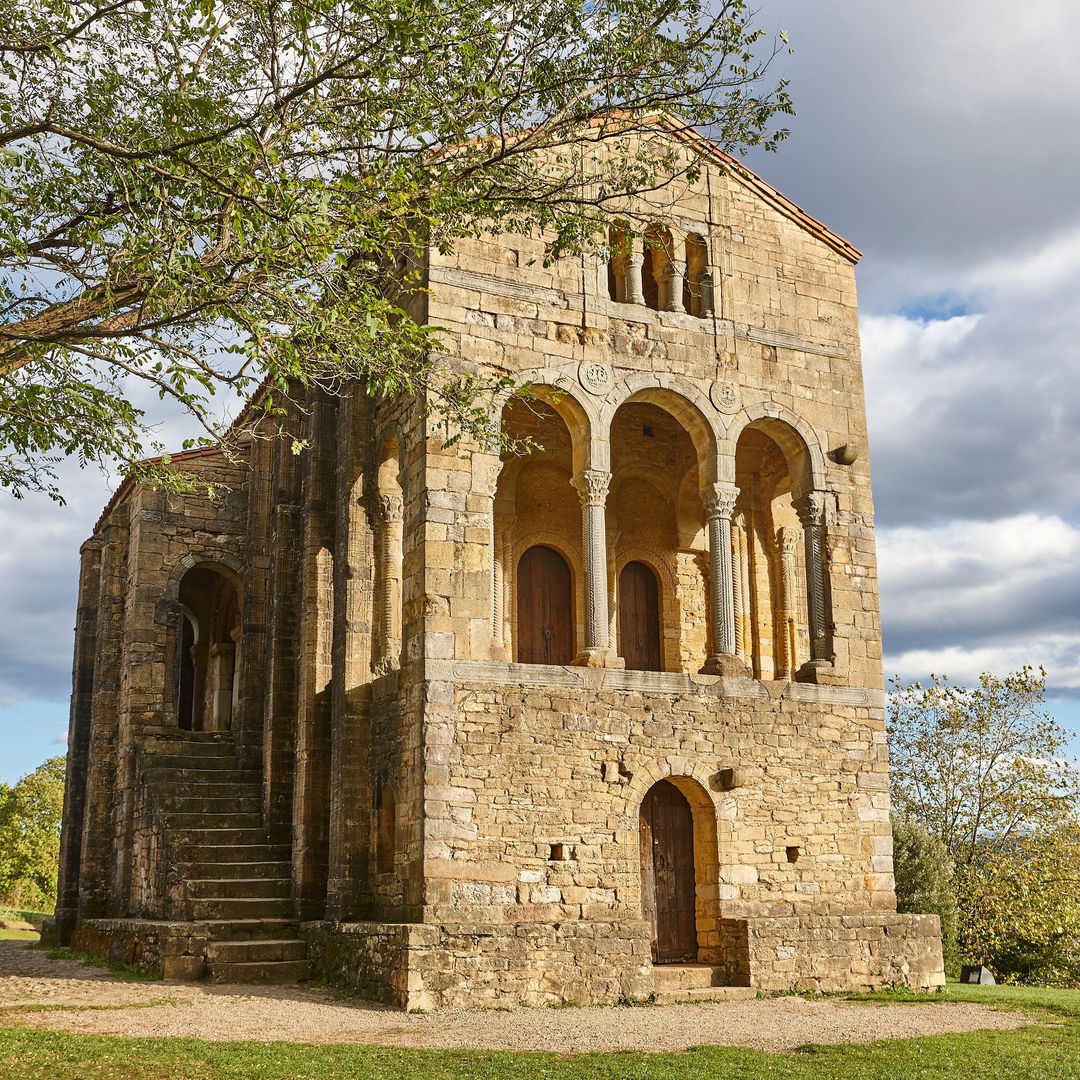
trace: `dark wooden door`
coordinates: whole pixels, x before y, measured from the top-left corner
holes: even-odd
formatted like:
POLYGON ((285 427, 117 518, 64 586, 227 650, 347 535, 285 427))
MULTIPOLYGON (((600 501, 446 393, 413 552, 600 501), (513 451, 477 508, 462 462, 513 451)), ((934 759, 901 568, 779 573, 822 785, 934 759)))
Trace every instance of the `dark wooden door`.
POLYGON ((543 546, 534 546, 526 551, 519 562, 517 576, 518 633, 517 638, 518 662, 561 665, 573 662, 573 613, 571 573, 566 561, 553 549, 543 546))
POLYGON ((662 671, 659 596, 657 580, 651 568, 641 562, 628 562, 619 574, 618 592, 619 652, 627 669, 662 671))
POLYGON ((643 801, 640 812, 640 827, 643 915, 652 925, 653 963, 684 963, 697 961, 696 907, 692 810, 687 800, 673 784, 662 780, 650 790, 643 801))

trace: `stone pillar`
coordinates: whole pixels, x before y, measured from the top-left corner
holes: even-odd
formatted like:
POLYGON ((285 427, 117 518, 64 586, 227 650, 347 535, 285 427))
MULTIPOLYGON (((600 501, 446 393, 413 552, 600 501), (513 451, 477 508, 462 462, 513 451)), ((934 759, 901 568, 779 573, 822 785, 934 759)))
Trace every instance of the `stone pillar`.
POLYGON ((401 647, 398 590, 398 577, 401 560, 403 509, 403 495, 399 492, 385 491, 379 493, 377 504, 380 522, 380 551, 378 612, 381 626, 380 657, 376 673, 383 674, 397 667, 401 647))
POLYGON ((715 285, 715 272, 712 267, 706 266, 702 273, 700 280, 700 288, 701 292, 699 304, 700 317, 709 317, 714 313, 715 307, 714 289, 715 285))
POLYGON ((714 654, 708 658, 701 673, 737 677, 750 677, 745 665, 736 655, 731 520, 739 490, 732 484, 717 483, 708 486, 703 492, 708 528, 710 560, 710 618, 714 654))
POLYGON ((580 665, 602 667, 620 666, 610 646, 608 608, 608 577, 605 504, 611 478, 610 471, 586 468, 572 481, 579 494, 583 510, 583 541, 586 603, 585 620, 586 641, 584 650, 575 662, 580 665))
POLYGON ((802 526, 805 556, 810 658, 799 672, 800 678, 812 679, 814 669, 832 667, 831 617, 825 542, 826 520, 826 493, 822 491, 810 491, 793 502, 802 526))
POLYGON ((644 262, 644 253, 635 246, 635 250, 625 256, 623 265, 624 269, 623 278, 624 302, 632 304, 645 305, 642 282, 642 269, 644 262))
POLYGON ((789 679, 793 676, 797 666, 795 648, 795 617, 796 557, 798 542, 798 530, 782 527, 776 530, 776 551, 779 573, 779 599, 777 624, 778 642, 776 678, 789 679))
POLYGON ((751 652, 749 575, 747 561, 747 546, 744 525, 732 523, 733 578, 733 599, 736 655, 749 665, 751 652))
POLYGON ((663 278, 664 295, 662 306, 663 310, 682 313, 686 311, 683 301, 683 292, 685 272, 685 264, 669 255, 664 269, 663 278))

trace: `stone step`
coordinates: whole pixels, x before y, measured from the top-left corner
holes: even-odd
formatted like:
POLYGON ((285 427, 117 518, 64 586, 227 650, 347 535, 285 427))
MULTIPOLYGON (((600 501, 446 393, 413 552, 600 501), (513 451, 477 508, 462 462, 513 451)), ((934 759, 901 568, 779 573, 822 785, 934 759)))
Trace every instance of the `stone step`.
POLYGON ((653 967, 654 984, 657 990, 705 988, 723 985, 725 976, 722 968, 702 964, 660 964, 653 967))
POLYGON ((262 824, 262 815, 254 810, 229 810, 219 813, 208 811, 183 811, 170 808, 164 812, 164 826, 171 832, 175 829, 202 828, 259 828, 262 824))
POLYGON ((179 800, 194 798, 201 800, 253 800, 257 805, 261 804, 260 788, 255 783, 243 783, 235 779, 230 773, 215 773, 207 774, 216 778, 212 780, 195 780, 151 779, 159 801, 167 807, 173 805, 179 800))
POLYGON ((299 960, 266 961, 243 963, 216 963, 210 965, 208 980, 214 983, 273 984, 294 983, 310 978, 310 964, 307 959, 299 960))
POLYGON ((198 921, 210 920, 233 919, 245 920, 250 919, 285 918, 293 916, 294 912, 293 901, 288 897, 234 897, 193 898, 191 902, 193 918, 198 921))
POLYGON ((706 987, 657 990, 655 996, 657 1004, 721 1002, 743 1001, 755 999, 758 991, 752 987, 710 986, 706 987))
POLYGON ((246 919, 233 918, 229 919, 205 919, 199 921, 200 927, 204 928, 209 942, 227 941, 274 940, 297 937, 299 932, 299 922, 294 918, 252 918, 246 919))
MULTIPOLYGON (((288 879, 291 873, 291 864, 285 860, 251 861, 192 861, 180 863, 178 869, 183 879, 188 880, 214 879, 218 880, 234 878, 243 879, 261 878, 288 879)), ((220 849, 225 852, 234 853, 239 849, 233 847, 220 849)))
POLYGON ((225 766, 208 768, 181 766, 176 767, 160 766, 155 762, 147 766, 146 772, 155 786, 155 790, 166 789, 170 786, 200 787, 205 783, 229 783, 235 788, 240 787, 261 792, 261 776, 258 770, 238 768, 235 762, 225 766))
MULTIPOLYGON (((188 850, 190 857, 186 862, 193 863, 259 863, 272 862, 289 864, 291 860, 291 850, 288 844, 261 843, 244 845, 191 845, 188 850)), ((215 876, 227 876, 222 873, 215 876)))
POLYGON ((226 827, 215 828, 201 827, 178 829, 168 829, 171 843, 182 846, 207 845, 221 846, 228 845, 250 845, 265 844, 267 840, 267 832, 262 826, 254 827, 226 827))
POLYGON ((193 899, 233 898, 240 899, 289 899, 291 895, 291 881, 289 877, 224 878, 218 877, 192 878, 188 877, 186 883, 188 896, 193 899))
POLYGON ((169 770, 178 771, 197 767, 199 770, 210 771, 235 772, 240 771, 236 757, 232 755, 214 754, 216 755, 203 754, 188 756, 171 753, 155 754, 147 756, 147 768, 151 770, 169 770))
POLYGON ((229 756, 235 759, 237 752, 235 740, 218 738, 206 739, 176 738, 165 738, 156 736, 143 739, 141 744, 143 753, 149 756, 169 755, 196 758, 220 756, 229 756))
POLYGON ((307 946, 304 940, 296 938, 230 941, 216 941, 208 943, 207 952, 207 960, 212 965, 235 963, 266 962, 307 960, 307 946))
POLYGON ((218 815, 235 813, 242 814, 260 813, 260 801, 257 797, 235 792, 235 787, 232 794, 223 794, 219 796, 204 796, 200 794, 169 795, 165 793, 158 793, 167 815, 178 814, 197 814, 218 815))

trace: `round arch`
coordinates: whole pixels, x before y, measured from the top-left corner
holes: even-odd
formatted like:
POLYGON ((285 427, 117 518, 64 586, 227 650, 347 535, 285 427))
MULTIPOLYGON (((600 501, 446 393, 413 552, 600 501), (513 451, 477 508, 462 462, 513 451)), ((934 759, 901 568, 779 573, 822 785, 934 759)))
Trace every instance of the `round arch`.
POLYGON ((794 492, 797 496, 813 489, 824 489, 826 482, 825 458, 817 432, 804 420, 789 410, 770 402, 762 402, 745 408, 733 417, 723 442, 725 451, 722 456, 722 467, 730 471, 730 475, 718 479, 734 482, 735 452, 740 436, 748 429, 753 428, 761 431, 777 443, 786 458, 792 478, 794 492))
POLYGON ((704 395, 689 381, 667 373, 651 373, 628 376, 620 382, 605 401, 601 420, 605 434, 609 431, 616 412, 624 405, 636 402, 644 402, 654 405, 671 415, 686 431, 695 447, 699 469, 699 480, 702 485, 715 482, 717 478, 717 454, 721 439, 715 409, 704 395))
POLYGON ((171 601, 179 601, 181 581, 188 572, 197 568, 204 568, 221 574, 236 590, 238 602, 242 602, 244 566, 240 559, 222 551, 207 551, 205 552, 191 552, 180 559, 170 574, 166 588, 166 598, 171 601))
MULTIPOLYGON (((550 371, 537 370, 518 373, 518 378, 528 385, 529 392, 552 408, 564 422, 570 434, 572 450, 572 471, 575 476, 587 467, 596 467, 596 463, 590 463, 591 445, 595 432, 600 430, 595 404, 589 401, 575 389, 565 376, 553 379, 550 371)), ((513 398, 515 392, 511 390, 499 396, 494 403, 500 415, 513 398)))

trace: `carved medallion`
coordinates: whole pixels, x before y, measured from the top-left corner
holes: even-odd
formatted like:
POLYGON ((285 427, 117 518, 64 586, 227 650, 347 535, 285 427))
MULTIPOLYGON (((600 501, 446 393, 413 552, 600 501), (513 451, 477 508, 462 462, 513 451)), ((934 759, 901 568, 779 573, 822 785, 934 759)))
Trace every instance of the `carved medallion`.
POLYGON ((578 375, 581 385, 589 392, 598 396, 605 396, 613 385, 614 379, 612 369, 606 364, 596 361, 583 361, 579 366, 578 375))
POLYGON ((710 398, 715 407, 721 412, 727 414, 733 414, 741 409, 741 398, 738 387, 734 383, 723 380, 715 380, 710 389, 710 398))

